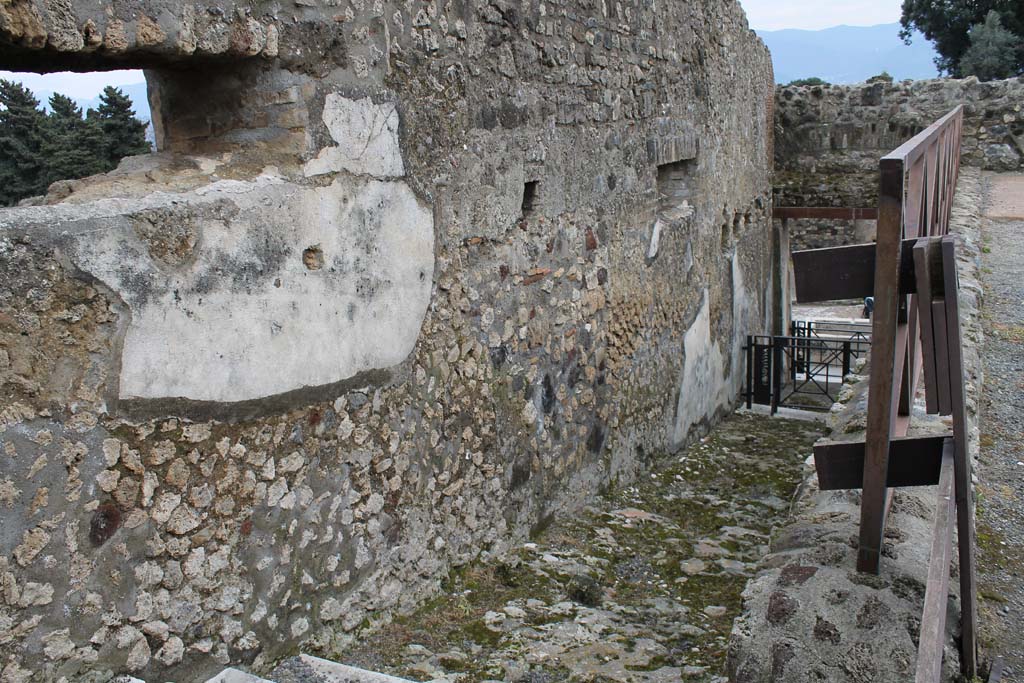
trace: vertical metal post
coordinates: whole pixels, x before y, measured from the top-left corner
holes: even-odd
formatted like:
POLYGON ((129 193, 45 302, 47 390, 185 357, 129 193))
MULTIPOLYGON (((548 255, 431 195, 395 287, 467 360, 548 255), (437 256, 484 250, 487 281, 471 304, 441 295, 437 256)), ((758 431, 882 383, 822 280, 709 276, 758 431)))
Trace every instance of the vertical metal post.
POLYGON ((754 389, 753 380, 754 375, 753 362, 753 345, 754 343, 753 336, 747 335, 747 344, 745 348, 746 354, 746 406, 749 411, 752 407, 754 389))
POLYGON ((771 415, 775 415, 778 411, 781 400, 782 378, 783 354, 783 346, 786 338, 777 336, 772 338, 772 396, 771 415))
POLYGON ((851 356, 852 348, 850 340, 843 341, 842 370, 842 375, 841 380, 851 373, 851 356))

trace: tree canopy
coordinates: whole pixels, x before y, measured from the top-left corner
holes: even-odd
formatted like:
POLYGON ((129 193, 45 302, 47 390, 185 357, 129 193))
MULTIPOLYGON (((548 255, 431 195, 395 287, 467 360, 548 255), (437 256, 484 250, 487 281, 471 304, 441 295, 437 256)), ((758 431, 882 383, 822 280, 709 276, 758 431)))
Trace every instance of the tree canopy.
POLYGON ((146 124, 135 117, 131 101, 120 89, 107 86, 101 96, 99 108, 85 112, 70 98, 60 94, 51 95, 48 112, 43 111, 32 92, 19 83, 0 79, 0 205, 10 206, 27 197, 43 194, 51 183, 64 179, 74 179, 113 170, 124 156, 147 153, 152 150, 145 138, 146 124))
POLYGON ((7 206, 18 199, 38 193, 38 189, 45 186, 45 166, 42 151, 45 116, 39 108, 39 102, 28 89, 17 83, 0 79, 0 160, 0 201, 7 206))
MULTIPOLYGON (((1024 35, 1024 3, 1019 0, 945 0, 939 3, 932 0, 903 0, 901 20, 902 29, 901 35, 908 43, 914 29, 918 30, 930 41, 934 43, 937 52, 936 65, 941 72, 957 78, 965 75, 962 69, 962 59, 971 46, 971 27, 984 24, 990 11, 998 12, 1003 28, 1018 36, 1024 35)), ((1014 73, 1020 73, 1024 66, 1024 55, 1018 48, 1014 73)))
POLYGON ((150 145, 145 139, 146 123, 136 119, 130 98, 117 88, 107 86, 100 97, 101 102, 96 114, 106 140, 106 158, 113 168, 123 157, 150 152, 150 145))
POLYGON ((963 75, 977 77, 981 80, 989 80, 1009 78, 1020 72, 1020 57, 1022 42, 1020 37, 1005 28, 1002 24, 1000 15, 995 11, 989 11, 984 23, 973 26, 969 31, 970 44, 961 59, 960 68, 963 75))
POLYGON ((826 86, 831 84, 819 77, 811 77, 809 78, 796 79, 788 83, 787 86, 826 86))

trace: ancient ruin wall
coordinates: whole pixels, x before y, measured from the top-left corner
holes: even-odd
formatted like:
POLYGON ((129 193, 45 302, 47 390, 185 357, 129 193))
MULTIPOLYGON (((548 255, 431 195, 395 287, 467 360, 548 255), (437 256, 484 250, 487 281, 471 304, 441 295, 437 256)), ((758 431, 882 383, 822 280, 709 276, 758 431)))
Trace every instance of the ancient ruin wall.
MULTIPOLYGON (((962 80, 943 79, 889 83, 883 81, 847 86, 781 86, 776 90, 775 197, 777 206, 830 206, 869 207, 877 205, 878 183, 878 160, 961 103, 965 108, 963 151, 963 164, 991 170, 1012 171, 1024 168, 1024 78, 982 83, 970 77, 962 80)), ((817 248, 862 242, 872 238, 869 226, 851 221, 790 221, 792 249, 817 248)))
POLYGON ((297 649, 329 653, 380 614, 410 608, 430 595, 449 566, 502 550, 603 486, 629 480, 652 457, 678 448, 735 401, 742 372, 739 340, 771 319, 769 58, 735 2, 391 2, 304 0, 288 3, 15 0, 0 4, 0 63, 6 68, 43 70, 146 67, 161 154, 127 160, 111 175, 53 185, 48 196, 0 213, 0 661, 3 681, 52 680, 100 681, 122 672, 184 681, 235 662, 259 669, 297 649))

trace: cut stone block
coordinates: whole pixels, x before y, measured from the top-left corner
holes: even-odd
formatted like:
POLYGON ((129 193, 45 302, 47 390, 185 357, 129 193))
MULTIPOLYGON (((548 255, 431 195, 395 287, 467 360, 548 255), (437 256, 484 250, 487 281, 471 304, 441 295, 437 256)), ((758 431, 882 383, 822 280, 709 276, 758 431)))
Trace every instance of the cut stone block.
POLYGON ((411 683, 408 679, 399 678, 385 674, 369 671, 308 655, 301 655, 285 661, 271 673, 277 683, 411 683))
POLYGON ((234 668, 229 668, 224 670, 212 678, 207 680, 206 683, 273 683, 265 679, 257 676, 234 668))

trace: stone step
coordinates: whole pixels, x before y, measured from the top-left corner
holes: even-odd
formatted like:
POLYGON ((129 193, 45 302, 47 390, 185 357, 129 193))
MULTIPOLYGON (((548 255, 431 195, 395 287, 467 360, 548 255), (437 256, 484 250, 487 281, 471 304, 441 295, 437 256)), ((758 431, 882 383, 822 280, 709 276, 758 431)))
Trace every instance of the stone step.
POLYGON ((273 683, 273 682, 249 673, 233 668, 229 668, 224 670, 212 678, 207 680, 206 683, 273 683))
POLYGON ((380 673, 369 671, 308 655, 300 655, 284 661, 269 674, 275 683, 412 683, 408 680, 380 673))
MULTIPOLYGON (((369 671, 308 655, 300 655, 285 660, 269 674, 270 678, 264 678, 233 668, 227 668, 205 683, 412 683, 407 680, 380 673, 369 671)), ((125 683, 145 683, 136 679, 128 679, 125 683)))

